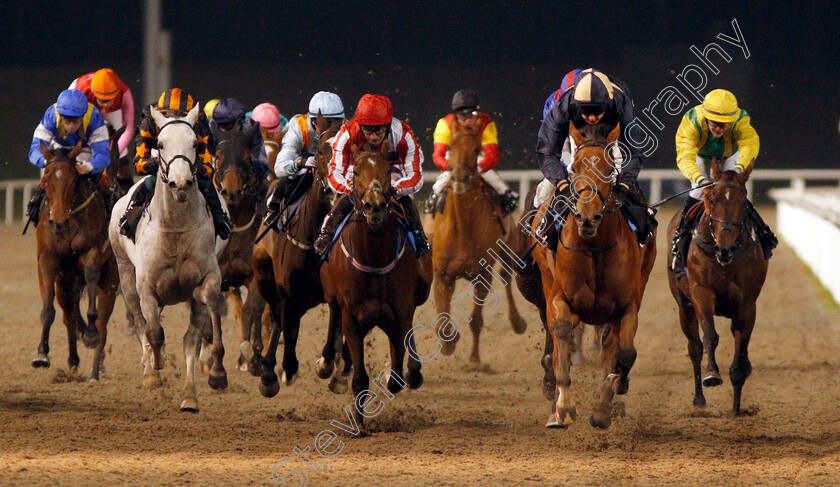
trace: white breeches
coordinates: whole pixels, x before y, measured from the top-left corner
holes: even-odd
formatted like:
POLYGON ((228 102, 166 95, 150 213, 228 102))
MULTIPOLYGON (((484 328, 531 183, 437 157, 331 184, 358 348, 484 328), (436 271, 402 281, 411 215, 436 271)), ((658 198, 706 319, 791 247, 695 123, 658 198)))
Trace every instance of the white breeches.
MULTIPOLYGON (((704 159, 697 155, 696 163, 701 172, 707 180, 711 181, 715 178, 711 175, 710 160, 704 159)), ((724 160, 718 161, 722 171, 731 170, 735 170, 735 168, 739 158, 739 152, 736 152, 724 160)), ((698 184, 692 181, 692 191, 688 192, 691 197, 698 200, 703 199, 702 189, 697 189, 698 184)))
MULTIPOLYGON (((509 186, 504 181, 498 174, 497 172, 491 169, 485 172, 481 172, 480 175, 485 182, 489 185, 499 194, 504 194, 509 190, 509 186)), ((449 181, 451 177, 450 171, 443 171, 436 179, 436 181, 433 186, 433 190, 434 194, 439 194, 444 188, 449 181)))

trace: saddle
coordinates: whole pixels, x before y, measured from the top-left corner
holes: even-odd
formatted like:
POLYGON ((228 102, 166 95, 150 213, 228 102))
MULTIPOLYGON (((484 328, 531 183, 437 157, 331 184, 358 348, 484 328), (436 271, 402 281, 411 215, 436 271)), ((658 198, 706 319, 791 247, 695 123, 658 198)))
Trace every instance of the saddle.
POLYGON ((280 179, 275 190, 281 202, 281 207, 278 218, 275 225, 278 230, 283 230, 287 228, 295 215, 300 204, 314 181, 314 176, 310 170, 301 175, 285 179, 280 179))

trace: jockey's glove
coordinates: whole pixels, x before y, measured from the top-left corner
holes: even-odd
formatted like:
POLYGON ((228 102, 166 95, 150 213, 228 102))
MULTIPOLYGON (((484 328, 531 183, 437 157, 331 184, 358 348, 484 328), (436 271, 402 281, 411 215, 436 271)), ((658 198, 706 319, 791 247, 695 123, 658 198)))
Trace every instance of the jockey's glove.
POLYGON ((296 161, 295 165, 296 169, 300 170, 306 167, 310 167, 315 168, 315 160, 314 155, 308 152, 303 152, 299 158, 296 161))
POLYGON ((558 197, 564 197, 568 200, 572 202, 571 187, 567 179, 563 179, 558 182, 556 186, 557 192, 558 197))
POLYGON ((82 175, 90 173, 94 170, 94 168, 91 162, 76 162, 76 166, 78 173, 82 175))
POLYGON ((627 197, 629 190, 629 186, 624 183, 620 183, 614 186, 612 191, 617 207, 621 207, 624 203, 627 197))

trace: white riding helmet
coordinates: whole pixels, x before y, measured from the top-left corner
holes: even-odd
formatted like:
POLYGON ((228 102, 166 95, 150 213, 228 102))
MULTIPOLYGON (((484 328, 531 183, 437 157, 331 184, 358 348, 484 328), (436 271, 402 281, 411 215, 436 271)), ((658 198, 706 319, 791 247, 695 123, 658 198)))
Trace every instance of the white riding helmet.
POLYGON ((328 118, 345 118, 343 103, 338 95, 330 92, 320 91, 313 96, 309 103, 309 110, 308 117, 315 118, 320 110, 323 117, 328 118))

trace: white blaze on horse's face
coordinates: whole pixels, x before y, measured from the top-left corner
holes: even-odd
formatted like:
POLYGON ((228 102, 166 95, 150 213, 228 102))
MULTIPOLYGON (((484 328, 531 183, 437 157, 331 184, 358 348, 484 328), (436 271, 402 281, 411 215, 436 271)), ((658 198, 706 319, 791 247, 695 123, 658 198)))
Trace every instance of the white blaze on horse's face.
POLYGON ((151 114, 157 126, 161 129, 158 135, 158 146, 161 163, 159 171, 163 171, 168 181, 168 187, 173 190, 177 201, 182 202, 187 200, 186 191, 196 183, 193 168, 197 161, 197 137, 193 128, 198 115, 199 105, 197 104, 184 118, 167 118, 155 109, 151 109, 151 114), (176 120, 187 122, 185 123, 171 123, 176 120))

